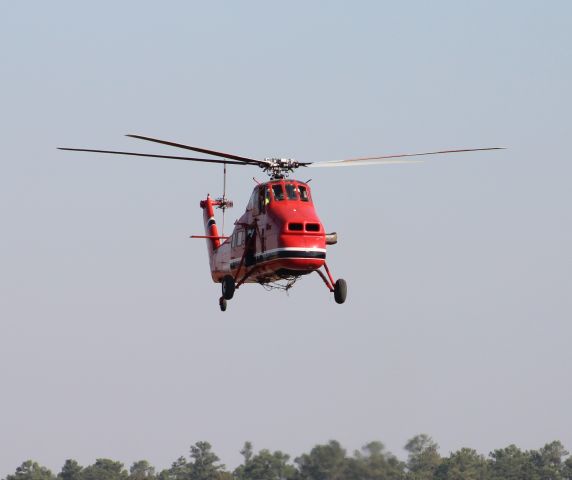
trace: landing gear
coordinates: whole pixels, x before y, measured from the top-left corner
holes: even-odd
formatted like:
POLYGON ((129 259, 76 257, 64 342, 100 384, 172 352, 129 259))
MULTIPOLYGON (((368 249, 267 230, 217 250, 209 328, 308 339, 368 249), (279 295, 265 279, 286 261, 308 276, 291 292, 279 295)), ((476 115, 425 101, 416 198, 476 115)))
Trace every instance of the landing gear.
POLYGON ((339 279, 335 282, 334 289, 334 296, 336 303, 341 304, 345 302, 347 294, 347 285, 345 280, 343 279, 339 279))
POLYGON ((317 272, 324 282, 324 283, 329 290, 334 293, 334 298, 337 304, 342 304, 345 302, 347 294, 347 282, 343 279, 339 279, 335 282, 326 264, 324 262, 324 268, 326 272, 327 276, 322 272, 320 270, 316 270, 317 272))
POLYGON ((222 297, 227 300, 228 300, 232 299, 235 291, 235 282, 233 277, 229 275, 226 275, 222 280, 221 285, 222 283, 222 297))
POLYGON ((219 305, 222 312, 226 311, 227 305, 227 300, 222 297, 220 297, 219 300, 219 305))
POLYGON ((222 312, 226 311, 227 305, 227 301, 233 298, 236 286, 234 278, 229 275, 223 277, 221 283, 222 295, 219 299, 219 305, 222 312))

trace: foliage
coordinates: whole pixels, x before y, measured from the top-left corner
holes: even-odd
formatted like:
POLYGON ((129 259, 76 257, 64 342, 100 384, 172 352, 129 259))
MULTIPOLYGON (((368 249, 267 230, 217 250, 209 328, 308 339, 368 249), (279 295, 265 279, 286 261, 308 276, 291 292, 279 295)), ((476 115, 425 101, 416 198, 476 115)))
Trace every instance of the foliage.
POLYGON ((289 455, 276 451, 272 453, 266 449, 261 450, 258 454, 254 455, 251 442, 246 442, 241 452, 244 458, 243 464, 236 468, 233 475, 236 480, 285 480, 295 478, 296 472, 295 468, 288 463, 289 459, 289 455))
POLYGON ((13 475, 8 475, 5 480, 54 480, 55 478, 51 471, 46 468, 39 465, 38 463, 31 460, 27 460, 18 467, 13 475))
POLYGON ((81 480, 128 480, 128 473, 123 467, 123 463, 107 459, 102 459, 100 458, 92 465, 85 468, 81 474, 81 480))
POLYGON ((362 479, 374 480, 397 479, 401 479, 405 478, 405 464, 397 459, 394 455, 386 451, 383 443, 376 441, 366 444, 361 451, 355 452, 353 461, 350 463, 351 467, 352 477, 362 479))
POLYGON ((346 452, 337 441, 333 440, 325 445, 317 445, 311 450, 309 454, 305 454, 295 459, 299 472, 299 478, 302 480, 345 480, 348 467, 346 452))
POLYGON ((466 448, 453 453, 447 458, 442 459, 441 463, 437 469, 434 478, 438 480, 483 480, 487 479, 487 463, 485 458, 472 449, 466 448))
POLYGON ((58 480, 82 480, 82 473, 83 469, 78 462, 72 459, 65 460, 65 462, 60 473, 57 475, 58 480))
POLYGON ((492 480, 526 480, 532 472, 532 467, 529 456, 514 445, 509 445, 508 447, 491 452, 489 463, 489 478, 492 480))
POLYGON ((408 473, 407 478, 411 480, 429 480, 435 478, 434 475, 441 462, 441 458, 438 452, 439 446, 435 443, 431 437, 425 434, 421 434, 414 437, 408 441, 404 448, 408 453, 407 467, 408 473))
POLYGON ((146 460, 140 460, 133 463, 128 473, 121 462, 108 459, 97 459, 95 463, 84 468, 72 459, 66 460, 59 474, 55 476, 46 468, 31 460, 24 461, 14 473, 6 476, 4 480, 572 480, 572 458, 560 441, 550 442, 539 449, 523 451, 514 445, 492 451, 487 458, 470 448, 462 448, 443 457, 439 454, 439 447, 427 434, 421 434, 410 439, 404 447, 408 454, 406 461, 402 461, 386 450, 382 442, 375 441, 368 443, 351 455, 335 440, 314 447, 307 453, 302 454, 292 462, 289 455, 280 451, 260 450, 256 453, 251 442, 246 442, 241 451, 243 462, 232 471, 227 470, 208 442, 198 442, 190 447, 189 457, 181 456, 167 468, 156 474, 155 468, 146 460))
POLYGON ((139 460, 141 461, 134 462, 132 466, 130 467, 129 480, 156 480, 155 472, 155 468, 149 464, 148 460, 139 460))
POLYGON ((211 444, 207 442, 197 442, 195 445, 191 446, 191 454, 192 462, 190 466, 190 480, 218 480, 223 477, 224 465, 220 464, 218 456, 211 451, 211 444))

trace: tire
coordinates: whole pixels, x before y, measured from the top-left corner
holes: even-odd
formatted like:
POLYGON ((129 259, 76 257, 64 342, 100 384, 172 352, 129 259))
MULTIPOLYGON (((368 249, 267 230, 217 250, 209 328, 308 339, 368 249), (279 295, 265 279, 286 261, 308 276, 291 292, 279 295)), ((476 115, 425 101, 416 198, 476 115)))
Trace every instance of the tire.
POLYGON ((341 304, 345 302, 347 294, 347 285, 345 280, 343 279, 338 279, 335 284, 334 287, 334 296, 336 303, 341 304))
POLYGON ((227 300, 222 297, 220 297, 219 302, 220 310, 224 312, 225 310, 226 312, 227 304, 227 300))
POLYGON ((233 277, 229 275, 226 275, 222 280, 222 295, 225 300, 229 300, 232 299, 235 291, 235 283, 233 277))

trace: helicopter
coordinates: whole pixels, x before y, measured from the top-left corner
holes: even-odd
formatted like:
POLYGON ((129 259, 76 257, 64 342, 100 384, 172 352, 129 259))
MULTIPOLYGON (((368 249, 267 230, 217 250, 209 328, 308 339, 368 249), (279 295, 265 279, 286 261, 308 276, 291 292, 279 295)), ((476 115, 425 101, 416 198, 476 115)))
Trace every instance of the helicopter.
POLYGON ((417 163, 409 157, 479 151, 500 150, 504 147, 471 148, 365 157, 340 160, 316 162, 301 162, 291 158, 271 158, 257 159, 129 133, 128 137, 201 153, 216 158, 198 158, 185 156, 163 155, 118 151, 60 147, 60 150, 170 159, 209 163, 224 164, 222 197, 212 198, 209 193, 199 204, 202 210, 205 231, 204 235, 191 235, 206 240, 212 280, 221 284, 221 295, 218 301, 221 312, 226 310, 228 301, 234 297, 235 291, 247 283, 257 283, 269 288, 290 289, 300 277, 316 272, 338 304, 343 304, 347 297, 347 282, 342 278, 334 279, 326 262, 327 246, 337 244, 337 232, 327 233, 315 210, 311 189, 308 183, 288 178, 298 168, 344 167, 378 164, 417 163), (225 210, 233 206, 233 202, 226 197, 227 165, 260 167, 270 178, 265 182, 257 182, 244 212, 234 224, 233 232, 227 236, 219 232, 215 217, 215 209, 221 209, 223 230, 225 210))

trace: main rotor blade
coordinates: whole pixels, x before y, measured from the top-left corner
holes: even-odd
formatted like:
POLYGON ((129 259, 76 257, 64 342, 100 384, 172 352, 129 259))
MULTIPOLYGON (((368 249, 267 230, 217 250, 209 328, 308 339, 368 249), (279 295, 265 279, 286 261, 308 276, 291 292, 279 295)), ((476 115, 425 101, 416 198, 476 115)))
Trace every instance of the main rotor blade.
POLYGON ((240 162, 218 159, 203 159, 190 157, 178 156, 161 155, 138 153, 119 151, 109 151, 105 150, 85 149, 71 148, 58 147, 59 150, 86 152, 101 153, 136 156, 158 158, 174 159, 181 160, 202 162, 209 163, 229 164, 240 165, 245 166, 250 164, 240 162))
POLYGON ((162 144, 194 151, 230 159, 251 164, 255 164, 261 166, 268 164, 269 163, 263 160, 258 160, 250 158, 217 151, 182 144, 148 137, 134 134, 129 134, 125 136, 162 144))
POLYGON ((333 161, 308 163, 302 165, 309 167, 326 167, 349 166, 356 166, 378 164, 409 163, 419 163, 418 161, 404 160, 390 160, 393 159, 407 157, 444 154, 479 151, 497 150, 504 149, 504 147, 487 147, 485 148, 463 149, 449 150, 429 152, 380 156, 372 157, 365 157, 333 161))
POLYGON ((424 163, 424 160, 405 160, 383 159, 365 159, 363 160, 353 159, 351 160, 346 160, 332 161, 320 162, 301 164, 302 166, 313 167, 337 167, 360 166, 379 164, 387 165, 388 164, 409 164, 424 163))

